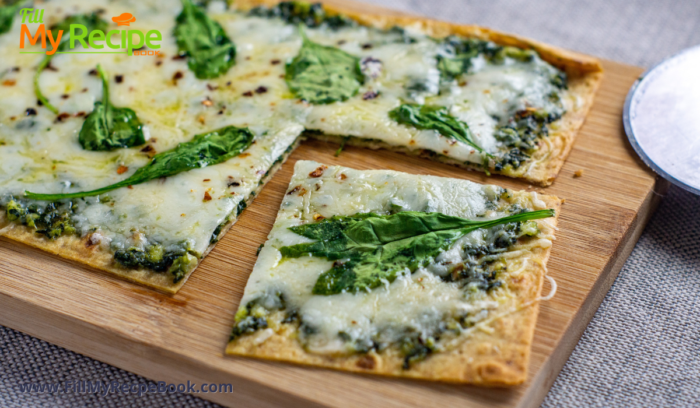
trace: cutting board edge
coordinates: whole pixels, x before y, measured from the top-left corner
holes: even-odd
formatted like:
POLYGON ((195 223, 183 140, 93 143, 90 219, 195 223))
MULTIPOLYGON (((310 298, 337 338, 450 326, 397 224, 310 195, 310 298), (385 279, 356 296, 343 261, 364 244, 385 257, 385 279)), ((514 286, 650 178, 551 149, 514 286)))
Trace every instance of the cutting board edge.
POLYGON ((658 207, 671 184, 666 180, 657 175, 654 187, 640 206, 634 221, 621 240, 615 257, 611 257, 610 261, 602 271, 581 307, 564 330, 555 348, 534 377, 529 380, 526 392, 520 400, 519 408, 536 408, 541 405, 580 339, 608 293, 642 234, 658 207))

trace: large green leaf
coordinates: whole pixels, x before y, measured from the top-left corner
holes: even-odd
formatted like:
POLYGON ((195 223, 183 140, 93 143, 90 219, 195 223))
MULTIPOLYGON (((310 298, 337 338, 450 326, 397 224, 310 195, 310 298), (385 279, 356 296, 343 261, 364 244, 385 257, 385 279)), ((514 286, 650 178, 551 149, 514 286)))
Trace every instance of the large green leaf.
POLYGON ((443 136, 468 144, 483 154, 484 150, 473 141, 471 132, 467 124, 452 116, 446 107, 440 106, 412 104, 403 104, 389 112, 389 117, 399 123, 420 129, 435 130, 443 136))
POLYGON ((79 133, 79 142, 84 149, 98 151, 113 150, 119 148, 126 148, 140 145, 145 143, 142 128, 142 124, 132 109, 114 107, 109 100, 109 85, 105 74, 99 64, 97 70, 103 83, 103 93, 102 100, 95 102, 94 110, 87 116, 79 133))
POLYGON ((112 185, 91 191, 61 194, 40 194, 25 192, 26 198, 50 201, 99 195, 112 190, 119 188, 142 183, 159 178, 172 176, 182 172, 217 164, 239 155, 251 145, 254 135, 246 128, 240 128, 229 126, 224 128, 203 134, 197 135, 189 142, 179 144, 176 148, 156 154, 149 163, 139 169, 131 176, 126 179, 112 185))
POLYGON ((554 216, 554 210, 531 211, 486 221, 476 221, 441 214, 406 211, 384 216, 371 213, 348 216, 337 216, 317 222, 289 228, 295 233, 314 240, 315 242, 282 247, 280 251, 284 258, 297 258, 305 256, 314 256, 336 261, 331 269, 319 276, 312 293, 319 295, 337 294, 344 291, 354 293, 378 287, 385 281, 392 282, 399 273, 407 269, 411 272, 430 263, 434 258, 454 244, 456 240, 475 230, 510 223, 514 223, 554 216))
POLYGON ((196 6, 189 0, 182 0, 183 8, 181 12, 177 17, 174 33, 180 52, 188 55, 188 66, 198 79, 212 79, 224 74, 235 64, 236 49, 234 44, 228 37, 220 24, 210 18, 203 10, 196 6))
POLYGON ((339 101, 344 101, 356 94, 364 80, 359 64, 359 58, 334 47, 320 45, 309 40, 302 31, 303 43, 298 55, 286 67, 285 79, 290 89, 296 97, 314 104, 327 104, 339 101))

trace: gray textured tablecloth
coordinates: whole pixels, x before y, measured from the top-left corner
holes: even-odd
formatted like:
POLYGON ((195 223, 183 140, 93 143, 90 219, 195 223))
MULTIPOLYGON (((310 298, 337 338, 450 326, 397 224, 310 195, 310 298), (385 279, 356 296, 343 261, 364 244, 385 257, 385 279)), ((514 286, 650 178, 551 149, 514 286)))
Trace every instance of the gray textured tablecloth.
MULTIPOLYGON (((700 405, 700 217, 700 199, 673 186, 664 200, 545 400, 543 407, 570 406, 584 407, 599 406, 643 407, 656 406, 691 407, 700 405)), ((458 23, 474 23, 525 36, 586 53, 641 66, 649 66, 682 49, 700 43, 700 0, 500 0, 496 1, 422 0, 374 0, 376 4, 458 23)), ((58 393, 54 394, 20 393, 15 384, 30 382, 52 383, 72 379, 118 381, 125 383, 148 382, 144 378, 0 326, 0 405, 9 407, 44 406, 145 406, 201 407, 215 405, 186 394, 110 395, 103 397, 92 394, 58 393)))

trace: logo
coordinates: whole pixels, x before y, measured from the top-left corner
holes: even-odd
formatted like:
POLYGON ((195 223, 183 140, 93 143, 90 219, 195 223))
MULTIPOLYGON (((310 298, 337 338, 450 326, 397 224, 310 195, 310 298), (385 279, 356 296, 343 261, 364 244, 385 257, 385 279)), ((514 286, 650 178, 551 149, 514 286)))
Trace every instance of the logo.
MULTIPOLYGON (((31 45, 35 45, 40 42, 41 47, 45 51, 20 51, 20 53, 44 53, 48 55, 68 53, 125 53, 129 55, 158 55, 163 35, 157 30, 150 30, 145 33, 140 30, 110 30, 106 32, 98 29, 89 30, 84 24, 71 24, 67 33, 62 30, 55 32, 47 30, 43 21, 44 9, 23 8, 19 11, 21 16, 20 49, 24 50, 27 41, 31 45), (40 23, 33 36, 26 23, 40 23), (58 51, 62 38, 67 45, 67 50, 58 51), (79 43, 84 50, 74 50, 79 43), (150 50, 141 50, 145 46, 150 50)), ((136 17, 129 13, 123 13, 110 19, 119 26, 129 27, 131 23, 136 22, 136 17)))
POLYGON ((130 26, 130 23, 136 21, 136 19, 132 14, 128 13, 124 13, 119 16, 116 17, 112 17, 112 21, 116 23, 117 23, 118 26, 130 26))

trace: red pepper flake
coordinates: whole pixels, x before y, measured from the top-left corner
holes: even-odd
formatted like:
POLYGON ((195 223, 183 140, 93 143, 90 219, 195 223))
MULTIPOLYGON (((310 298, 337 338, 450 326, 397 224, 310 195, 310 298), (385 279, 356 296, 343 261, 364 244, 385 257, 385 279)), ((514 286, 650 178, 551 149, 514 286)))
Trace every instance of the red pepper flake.
POLYGON ((277 59, 274 59, 269 62, 273 65, 277 65, 281 63, 281 60, 277 59))
POLYGON ((115 75, 115 82, 118 83, 122 83, 124 78, 123 75, 115 75))
POLYGON ((155 63, 156 66, 161 66, 163 62, 162 60, 157 60, 155 63))
POLYGON ((212 198, 208 191, 205 191, 203 200, 204 202, 211 201, 212 199, 212 198))
POLYGON ((86 114, 86 112, 82 111, 75 113, 76 118, 77 117, 84 117, 86 114))
POLYGON ((206 86, 208 90, 213 91, 219 88, 219 86, 215 85, 207 84, 206 86))
POLYGON ((59 114, 56 119, 55 122, 63 122, 63 121, 71 116, 69 113, 64 113, 66 112, 59 114))
POLYGON ((12 121, 16 120, 16 116, 11 116, 10 119, 12 121))
POLYGON ((151 153, 156 151, 155 150, 152 145, 148 144, 150 145, 146 145, 143 149, 142 147, 141 152, 147 153, 151 153))
POLYGON ((117 170, 117 174, 121 174, 120 175, 128 171, 128 167, 123 165, 120 165, 117 170))
POLYGON ((213 101, 207 98, 201 102, 203 106, 209 107, 213 106, 213 101))
POLYGON ((3 86, 14 86, 16 84, 16 80, 12 79, 6 79, 8 80, 4 80, 2 83, 3 86))
POLYGON ((97 76, 98 74, 98 73, 97 69, 93 69, 95 68, 91 69, 88 73, 88 75, 93 76, 97 76))
POLYGON ((347 178, 347 176, 343 173, 341 173, 339 177, 340 177, 341 180, 346 180, 347 178))
POLYGON ((236 187, 240 186, 240 183, 234 180, 235 179, 231 176, 228 176, 229 181, 228 179, 227 187, 236 187))
POLYGON ((246 97, 251 97, 253 96, 253 92, 251 91, 247 91, 242 94, 242 95, 246 97))
POLYGON ((259 86, 259 87, 255 89, 255 92, 259 94, 266 93, 268 90, 268 88, 264 86, 259 86))
POLYGON ((127 188, 129 189, 133 189, 133 186, 132 185, 128 185, 127 188))
POLYGON ((302 188, 301 185, 297 185, 299 186, 296 186, 291 190, 288 192, 287 191, 287 195, 289 195, 293 194, 297 192, 302 188))
POLYGON ((177 71, 173 76, 173 78, 172 79, 175 84, 177 84, 177 81, 183 78, 184 75, 183 74, 181 71, 177 71))
POLYGON ((62 94, 61 96, 62 100, 63 98, 64 100, 69 98, 71 96, 68 94, 62 94))
POLYGON ((88 90, 88 88, 83 88, 81 91, 81 93, 86 93, 88 90))
POLYGON ((212 179, 205 179, 202 181, 207 182, 208 182, 212 179))
POLYGON ((246 152, 239 154, 239 157, 243 158, 248 157, 251 155, 250 153, 246 152))
POLYGON ((15 66, 11 68, 11 71, 14 72, 18 72, 20 71, 20 67, 19 66, 15 66))
POLYGON ((182 53, 182 54, 177 55, 173 57, 172 56, 172 60, 183 60, 187 58, 187 54, 186 53, 182 53))
POLYGON ((314 220, 317 221, 324 219, 326 217, 324 217, 320 214, 316 213, 318 214, 314 214, 313 217, 314 220))
POLYGON ((321 166, 320 166, 309 174, 310 177, 317 178, 322 176, 324 172, 328 167, 324 165, 323 165, 321 166))

